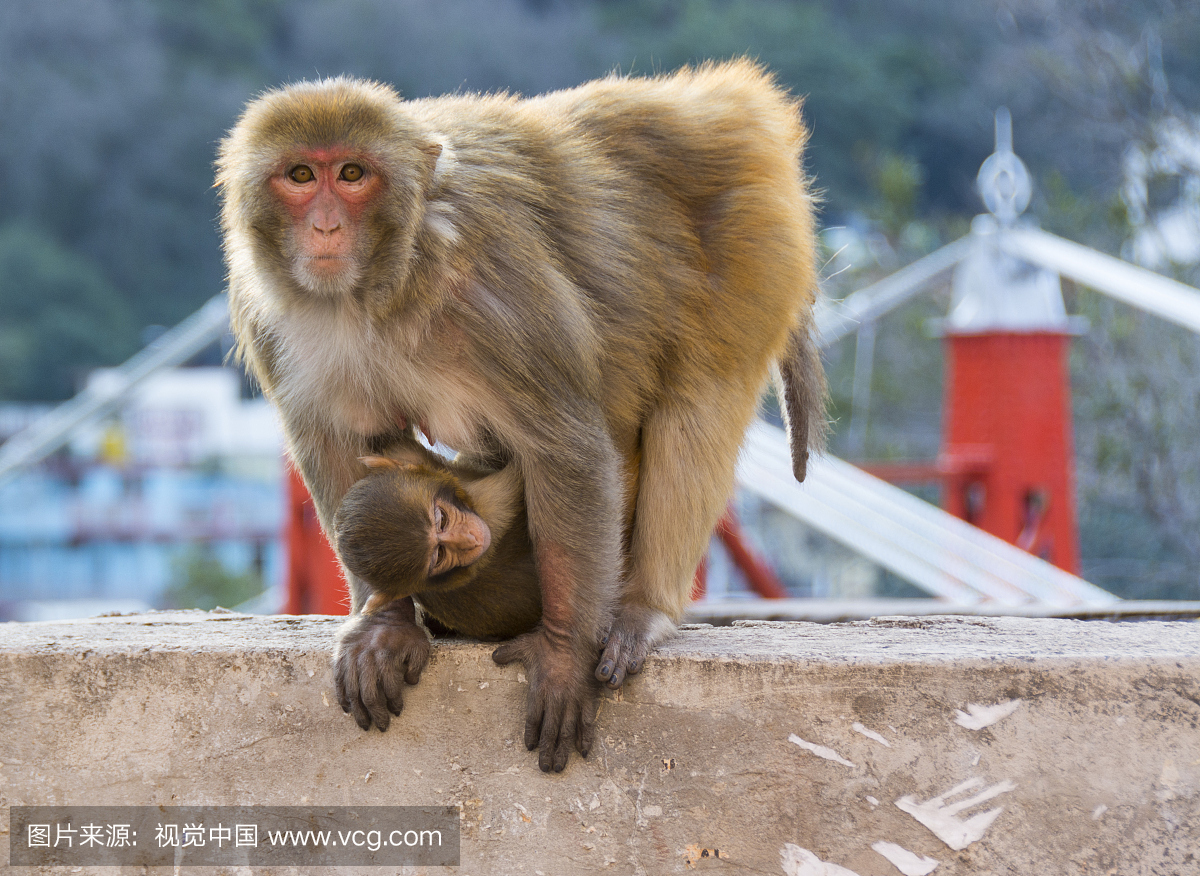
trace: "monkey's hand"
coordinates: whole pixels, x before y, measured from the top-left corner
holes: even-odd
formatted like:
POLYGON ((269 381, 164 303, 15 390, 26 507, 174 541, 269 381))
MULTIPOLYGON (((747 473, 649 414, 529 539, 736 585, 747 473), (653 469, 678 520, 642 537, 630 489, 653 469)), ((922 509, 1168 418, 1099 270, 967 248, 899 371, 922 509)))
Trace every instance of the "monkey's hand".
POLYGON ((493 652, 493 661, 502 665, 516 661, 524 665, 529 683, 524 741, 528 750, 538 749, 540 770, 560 772, 565 768, 573 744, 585 758, 593 745, 598 692, 587 664, 580 662, 569 641, 558 640, 540 628, 503 644, 493 652))
POLYGON ((403 684, 416 684, 429 659, 430 643, 426 633, 415 623, 415 611, 410 597, 396 600, 373 613, 354 616, 339 630, 334 656, 334 672, 337 697, 344 712, 352 713, 357 724, 364 730, 369 730, 373 722, 381 732, 387 730, 392 715, 399 715, 403 707, 403 684))
POLYGON ((628 675, 636 674, 641 670, 648 654, 661 642, 675 633, 676 629, 674 622, 662 611, 631 602, 622 605, 607 636, 602 641, 603 650, 595 674, 597 679, 608 684, 610 688, 619 688, 628 675))

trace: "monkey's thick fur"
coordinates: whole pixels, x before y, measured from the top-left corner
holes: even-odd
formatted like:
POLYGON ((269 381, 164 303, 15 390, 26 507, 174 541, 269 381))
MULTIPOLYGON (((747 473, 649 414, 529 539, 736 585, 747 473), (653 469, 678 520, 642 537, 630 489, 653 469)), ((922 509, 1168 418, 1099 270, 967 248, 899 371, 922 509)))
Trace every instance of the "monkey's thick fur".
MULTIPOLYGON (((736 455, 772 362, 780 363, 797 477, 825 429, 824 381, 810 321, 816 287, 813 205, 800 162, 806 136, 796 102, 753 62, 738 60, 647 79, 612 77, 535 98, 464 95, 404 102, 386 86, 339 78, 269 92, 251 104, 221 147, 218 164, 232 322, 242 355, 280 410, 290 449, 312 494, 327 533, 345 490, 366 472, 358 460, 407 423, 423 423, 436 439, 464 451, 513 459, 521 473, 543 604, 542 626, 496 651, 497 661, 523 660, 530 680, 526 743, 539 748, 542 769, 562 769, 572 742, 584 753, 590 745, 596 692, 590 681, 601 637, 608 635, 597 673, 616 686, 670 633, 687 603, 692 575, 731 490, 736 455), (282 175, 306 160, 319 169, 330 155, 347 155, 380 185, 365 206, 348 200, 336 232, 348 234, 346 269, 314 280, 308 229, 276 197, 282 175), (634 515, 626 552, 621 545, 627 510, 634 515)), ((339 698, 365 727, 398 711, 403 679, 416 680, 429 648, 413 631, 410 607, 349 620, 335 656, 339 698)), ((356 613, 369 595, 362 583, 349 576, 356 613)))
POLYGON ((439 634, 459 634, 487 640, 507 639, 535 628, 542 614, 540 590, 530 541, 520 478, 512 464, 496 471, 467 459, 447 460, 421 446, 411 434, 387 449, 385 457, 366 458, 371 471, 349 489, 333 520, 337 551, 348 569, 373 589, 372 601, 386 602, 411 595, 422 608, 425 625, 439 634), (429 568, 431 505, 440 491, 447 491, 462 508, 480 517, 491 534, 491 544, 476 561, 433 575, 429 568))

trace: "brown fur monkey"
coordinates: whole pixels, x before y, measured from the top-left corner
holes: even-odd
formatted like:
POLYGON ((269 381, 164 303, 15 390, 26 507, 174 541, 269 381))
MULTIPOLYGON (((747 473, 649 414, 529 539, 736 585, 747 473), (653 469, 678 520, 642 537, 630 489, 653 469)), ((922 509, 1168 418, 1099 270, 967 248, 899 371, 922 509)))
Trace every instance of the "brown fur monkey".
MULTIPOLYGON (((483 639, 507 639, 534 629, 541 617, 541 598, 523 500, 523 486, 513 465, 494 471, 458 459, 452 465, 411 439, 387 450, 387 457, 364 457, 369 473, 348 491, 334 518, 335 543, 346 568, 373 590, 362 611, 369 614, 400 598, 414 597, 423 609, 427 625, 439 633, 456 633, 483 639)), ((360 724, 380 723, 379 716, 356 713, 360 724)))
MULTIPOLYGON (((524 486, 514 464, 492 469, 486 461, 459 456, 452 463, 423 447, 410 432, 385 450, 386 456, 363 457, 369 473, 350 488, 334 517, 334 544, 347 570, 372 592, 362 608, 365 615, 380 611, 413 613, 412 599, 422 607, 424 624, 437 635, 464 635, 482 639, 507 639, 534 629, 541 617, 541 597, 523 499, 524 486)), ((363 730, 374 724, 384 730, 402 706, 390 700, 389 690, 401 683, 399 678, 377 685, 376 696, 349 703, 350 710, 363 730)), ((637 458, 626 461, 626 478, 637 478, 637 458)), ((382 675, 398 673, 400 667, 384 663, 375 672, 382 675)), ((360 648, 359 660, 373 661, 379 654, 360 648)), ((631 496, 637 485, 630 483, 626 492, 631 496)), ((625 513, 627 532, 633 515, 625 513)), ((362 628, 355 635, 370 635, 362 628)))
MULTIPOLYGON (((469 95, 405 102, 385 86, 344 79, 299 84, 254 100, 221 146, 218 168, 233 326, 243 355, 280 411, 289 444, 328 533, 343 495, 366 471, 359 458, 386 444, 410 421, 424 423, 436 439, 467 453, 502 453, 520 472, 544 614, 537 629, 496 650, 497 662, 523 661, 529 680, 525 740, 544 769, 563 769, 572 746, 588 752, 595 709, 594 671, 616 686, 671 632, 689 597, 691 577, 732 486, 736 454, 773 360, 781 361, 796 472, 824 428, 823 377, 810 334, 815 278, 812 204, 799 161, 805 135, 796 104, 754 63, 735 60, 650 79, 609 78, 533 99, 469 95), (620 470, 640 452, 639 475, 632 481, 620 470), (623 558, 623 509, 635 514, 623 558)), ((405 599, 363 616, 368 589, 350 575, 354 616, 342 630, 334 661, 339 697, 346 708, 381 699, 399 705, 403 680, 418 676, 429 650, 405 599)))

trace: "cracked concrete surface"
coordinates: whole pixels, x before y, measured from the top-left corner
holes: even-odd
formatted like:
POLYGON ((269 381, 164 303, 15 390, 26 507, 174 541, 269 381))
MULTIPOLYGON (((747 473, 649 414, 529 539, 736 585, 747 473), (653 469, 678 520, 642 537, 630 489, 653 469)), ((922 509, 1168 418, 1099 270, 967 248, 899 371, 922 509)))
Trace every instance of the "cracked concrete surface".
POLYGON ((931 866, 942 874, 1200 874, 1200 623, 1125 623, 958 617, 885 618, 837 625, 755 622, 727 628, 689 628, 657 652, 641 675, 601 701, 596 749, 587 761, 574 757, 563 775, 542 775, 520 741, 525 687, 519 666, 496 667, 485 644, 437 641, 430 666, 387 734, 361 732, 334 700, 328 663, 336 619, 193 613, 150 614, 64 623, 0 624, 0 830, 12 805, 454 805, 462 811, 462 862, 458 874, 749 872, 811 876, 828 873, 882 876, 931 866))

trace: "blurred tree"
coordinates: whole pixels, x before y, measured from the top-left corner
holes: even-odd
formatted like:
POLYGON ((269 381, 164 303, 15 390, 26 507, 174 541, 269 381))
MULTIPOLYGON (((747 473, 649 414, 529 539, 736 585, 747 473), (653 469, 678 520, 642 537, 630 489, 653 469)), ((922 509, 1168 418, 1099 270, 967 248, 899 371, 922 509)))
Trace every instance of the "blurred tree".
POLYGON ((149 0, 12 0, 0 5, 0 116, 11 122, 0 127, 0 190, 5 193, 6 212, 49 230, 62 245, 93 261, 125 298, 140 323, 173 324, 220 288, 223 272, 214 221, 215 201, 211 188, 213 146, 247 95, 246 84, 179 63, 164 38, 157 6, 149 0))
POLYGON ((1079 491, 1083 512, 1081 533, 1085 568, 1091 565, 1096 583, 1111 586, 1124 596, 1140 598, 1197 598, 1200 590, 1200 461, 1195 442, 1200 429, 1200 339, 1195 334, 1097 295, 1081 293, 1076 298, 1079 309, 1093 320, 1093 328, 1075 344, 1073 360, 1079 491))
POLYGON ((0 331, 0 398, 26 400, 63 399, 73 394, 86 370, 123 359, 135 350, 136 335, 129 308, 95 263, 65 248, 49 236, 19 225, 0 226, 0 331))
POLYGON ((155 15, 155 31, 167 50, 173 65, 213 73, 238 74, 253 82, 261 80, 266 72, 266 55, 278 45, 290 17, 295 17, 288 0, 151 0, 155 15))
POLYGON ((898 240, 903 229, 915 218, 918 197, 924 180, 924 170, 915 159, 888 152, 875 160, 874 183, 879 199, 873 210, 873 217, 891 239, 898 240))
POLYGON ((162 598, 163 608, 192 608, 208 610, 218 607, 232 608, 261 593, 264 587, 260 576, 252 572, 236 573, 230 572, 211 549, 205 546, 195 546, 175 560, 172 583, 164 592, 162 598))
MULTIPOLYGON (((1188 331, 1082 290, 1074 296, 1075 309, 1091 318, 1091 330, 1074 345, 1072 360, 1083 566, 1088 578, 1128 598, 1196 598, 1200 591, 1195 561, 1200 560, 1200 461, 1193 439, 1200 430, 1200 338, 1188 331)), ((1153 190, 1148 203, 1127 205, 1121 194, 1123 160, 1132 147, 1152 144, 1164 119, 1190 117, 1200 93, 1200 63, 1193 49, 1200 44, 1200 7, 1135 1, 1098 11, 1084 2, 1058 2, 1036 40, 1037 51, 1026 50, 1034 74, 1067 116, 1078 119, 1087 139, 1065 138, 1068 151, 1049 134, 1049 113, 1034 114, 1028 137, 1054 164, 1043 178, 1035 206, 1049 229, 1114 254, 1134 248, 1125 244, 1136 230, 1131 224, 1131 208, 1154 207, 1153 190)), ((1016 27, 1028 29, 1043 14, 1034 3, 1014 3, 1016 27)), ((1178 278, 1194 284, 1200 276, 1197 266, 1159 265, 1178 278)), ((1200 148, 1193 135, 1191 151, 1200 148)))
POLYGON ((274 47, 272 73, 281 80, 346 73, 390 82, 406 97, 413 98, 458 91, 511 91, 530 94, 574 85, 607 72, 620 55, 616 41, 601 34, 595 23, 590 2, 524 2, 520 0, 361 0, 302 0, 289 5, 280 39, 274 47))

